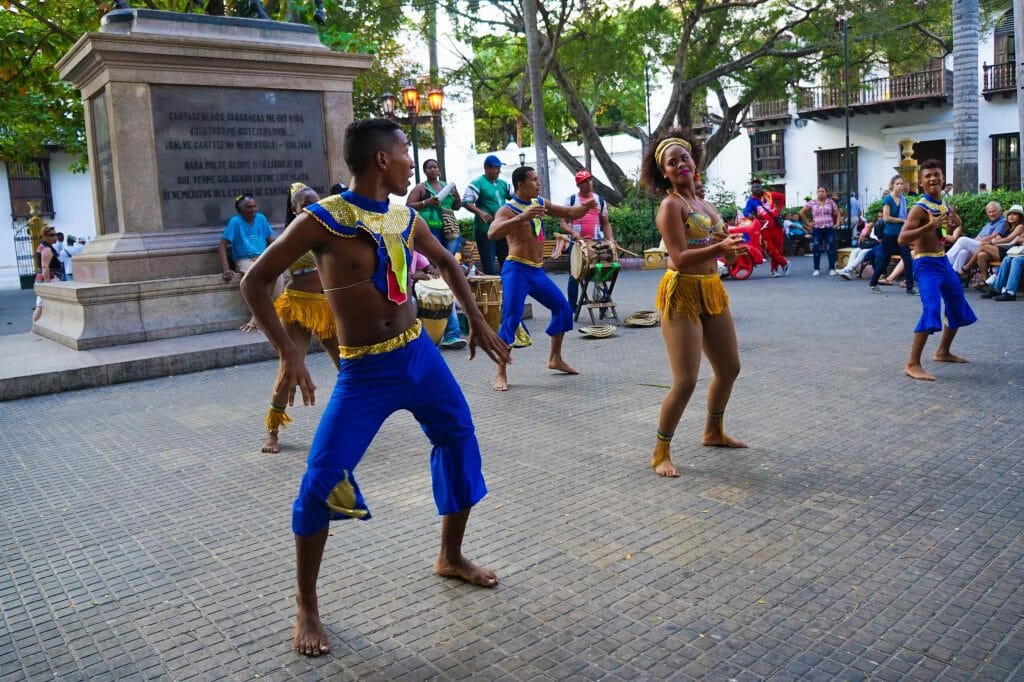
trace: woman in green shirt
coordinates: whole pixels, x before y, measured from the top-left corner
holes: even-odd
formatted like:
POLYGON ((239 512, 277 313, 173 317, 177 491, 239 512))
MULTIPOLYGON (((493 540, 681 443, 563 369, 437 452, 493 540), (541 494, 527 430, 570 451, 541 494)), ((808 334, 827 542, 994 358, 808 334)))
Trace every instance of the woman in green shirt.
POLYGON ((440 178, 440 170, 438 162, 432 158, 423 162, 422 168, 427 179, 413 188, 407 197, 407 205, 414 209, 425 220, 434 236, 453 254, 457 253, 460 245, 460 238, 446 239, 444 235, 442 216, 442 208, 454 211, 462 207, 461 200, 457 189, 453 187, 443 200, 438 200, 438 194, 444 189, 445 184, 440 178))

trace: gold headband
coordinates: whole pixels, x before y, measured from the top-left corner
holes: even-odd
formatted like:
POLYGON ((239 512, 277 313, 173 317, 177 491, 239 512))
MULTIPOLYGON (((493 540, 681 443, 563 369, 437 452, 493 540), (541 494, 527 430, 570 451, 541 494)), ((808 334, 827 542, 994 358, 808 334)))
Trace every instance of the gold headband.
POLYGON ((659 166, 662 164, 662 160, 665 150, 669 147, 675 145, 680 145, 692 154, 692 148, 690 143, 684 139, 676 137, 670 137, 661 141, 657 147, 655 153, 655 158, 656 162, 659 166))

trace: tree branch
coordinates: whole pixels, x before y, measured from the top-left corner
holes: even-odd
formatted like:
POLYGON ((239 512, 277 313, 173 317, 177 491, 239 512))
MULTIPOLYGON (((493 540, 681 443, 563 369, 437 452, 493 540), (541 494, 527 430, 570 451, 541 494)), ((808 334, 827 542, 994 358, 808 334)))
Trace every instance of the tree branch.
POLYGON ((46 18, 35 13, 18 0, 9 0, 11 4, 18 8, 26 15, 38 21, 48 27, 55 33, 59 35, 70 43, 74 43, 77 39, 77 37, 56 25, 46 18))

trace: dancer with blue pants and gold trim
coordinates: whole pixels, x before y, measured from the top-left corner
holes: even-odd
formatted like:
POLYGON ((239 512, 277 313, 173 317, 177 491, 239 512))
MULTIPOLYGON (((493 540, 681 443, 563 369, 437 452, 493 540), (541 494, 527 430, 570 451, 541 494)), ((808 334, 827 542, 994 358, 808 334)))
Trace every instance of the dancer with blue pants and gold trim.
POLYGON ((426 223, 406 206, 389 204, 388 195, 406 193, 413 170, 406 137, 395 123, 384 118, 352 122, 346 131, 343 156, 353 174, 351 190, 310 205, 260 257, 242 280, 242 291, 257 320, 282 359, 278 379, 293 405, 297 388, 305 405, 315 400, 315 387, 300 355, 276 315, 267 285, 301 255, 312 249, 339 334, 340 369, 337 384, 322 418, 293 510, 292 527, 295 536, 297 569, 297 615, 293 646, 301 655, 318 656, 331 650, 319 615, 316 586, 330 519, 370 519, 369 509, 353 472, 384 420, 398 409, 411 411, 432 443, 431 466, 435 502, 442 519, 441 547, 434 572, 489 588, 498 583, 495 573, 468 560, 462 553, 462 540, 471 507, 486 494, 479 450, 469 410, 459 388, 434 344, 422 333, 409 290, 409 262, 413 244, 435 264, 469 317, 471 359, 478 346, 497 363, 509 362, 509 347, 486 325, 458 263, 430 233, 426 223))
POLYGON ((923 369, 921 356, 929 334, 942 330, 942 337, 933 359, 938 362, 967 363, 966 359, 951 353, 950 347, 958 329, 974 323, 978 319, 966 301, 960 279, 945 256, 941 240, 943 228, 955 229, 961 225, 961 219, 941 194, 945 181, 941 161, 929 160, 919 165, 919 183, 923 191, 921 198, 911 207, 898 238, 899 245, 911 247, 913 273, 918 285, 922 307, 922 315, 916 327, 909 359, 904 371, 910 377, 921 380, 934 381, 935 377, 923 369), (941 315, 943 302, 945 306, 945 326, 941 315))
MULTIPOLYGON (((498 336, 511 346, 522 323, 526 295, 531 296, 551 311, 552 318, 545 332, 551 337, 551 349, 547 367, 568 374, 579 374, 560 356, 564 333, 573 328, 573 311, 568 301, 557 286, 544 272, 542 266, 545 236, 542 221, 546 214, 569 220, 579 219, 597 205, 594 197, 573 207, 557 205, 540 198, 540 177, 532 167, 522 166, 513 171, 513 197, 498 210, 488 229, 488 239, 507 237, 509 252, 501 271, 503 292, 502 321, 498 336)), ((495 391, 508 391, 507 363, 500 363, 494 386, 495 391)))

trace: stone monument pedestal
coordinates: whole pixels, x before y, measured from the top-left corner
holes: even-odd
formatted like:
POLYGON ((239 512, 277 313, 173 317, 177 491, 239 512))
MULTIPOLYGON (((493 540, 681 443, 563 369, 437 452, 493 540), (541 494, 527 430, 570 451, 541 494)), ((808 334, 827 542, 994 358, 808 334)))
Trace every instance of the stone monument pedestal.
POLYGON ((255 194, 259 209, 275 227, 282 227, 289 184, 299 180, 325 195, 328 188, 348 175, 343 159, 343 134, 352 117, 352 81, 372 60, 367 56, 333 52, 321 44, 313 27, 257 20, 132 9, 112 12, 104 17, 100 31, 84 35, 56 66, 61 76, 80 90, 85 102, 86 130, 98 236, 74 260, 75 282, 36 285, 45 306, 33 332, 79 350, 236 328, 250 317, 238 290, 238 277, 224 284, 217 250, 220 234, 234 211, 235 195, 255 194))

